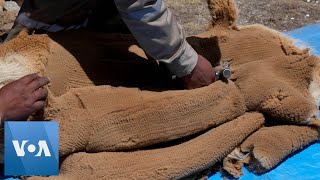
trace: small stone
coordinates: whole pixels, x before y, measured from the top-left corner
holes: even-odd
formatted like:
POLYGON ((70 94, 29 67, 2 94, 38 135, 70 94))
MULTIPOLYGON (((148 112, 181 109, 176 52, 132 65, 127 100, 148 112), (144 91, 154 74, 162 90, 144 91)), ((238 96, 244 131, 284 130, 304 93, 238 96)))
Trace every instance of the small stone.
POLYGON ((4 9, 8 11, 19 11, 20 9, 19 5, 14 1, 6 1, 4 4, 4 9))
POLYGON ((0 31, 5 32, 9 32, 12 28, 14 24, 15 23, 9 23, 7 24, 6 24, 0 28, 0 31))

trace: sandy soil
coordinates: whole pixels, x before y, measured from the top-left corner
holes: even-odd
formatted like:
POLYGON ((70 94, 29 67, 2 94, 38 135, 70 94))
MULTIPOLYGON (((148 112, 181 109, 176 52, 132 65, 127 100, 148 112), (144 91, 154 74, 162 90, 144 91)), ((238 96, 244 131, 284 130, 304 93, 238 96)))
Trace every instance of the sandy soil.
MULTIPOLYGON (((320 0, 236 0, 240 11, 240 16, 238 24, 242 25, 259 23, 280 31, 287 31, 301 27, 309 24, 320 23, 320 0)), ((178 19, 184 26, 188 35, 196 34, 202 31, 210 21, 210 17, 207 5, 206 0, 166 0, 168 5, 175 13, 178 19)))

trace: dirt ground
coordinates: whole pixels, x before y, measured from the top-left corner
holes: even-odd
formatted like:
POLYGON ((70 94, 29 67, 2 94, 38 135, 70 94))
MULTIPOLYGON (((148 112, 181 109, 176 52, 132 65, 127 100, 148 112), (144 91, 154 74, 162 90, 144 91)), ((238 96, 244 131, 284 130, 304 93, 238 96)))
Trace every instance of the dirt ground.
MULTIPOLYGON (((320 0, 236 0, 240 11, 240 16, 238 24, 242 25, 259 23, 280 31, 289 31, 309 24, 320 23, 320 0)), ((206 0, 165 0, 167 4, 173 11, 176 15, 178 19, 184 27, 188 35, 199 33, 205 29, 210 21, 210 15, 207 6, 206 0)))
MULTIPOLYGON (((236 0, 240 13, 238 24, 242 25, 259 23, 280 31, 287 31, 311 24, 320 23, 320 0, 236 0)), ((187 35, 192 35, 200 33, 206 29, 211 20, 209 10, 207 6, 207 0, 165 0, 167 4, 172 10, 173 12, 184 27, 187 35)), ((8 13, 4 11, 0 11, 0 31, 7 32, 12 27, 15 17, 18 12, 12 12, 8 13)))

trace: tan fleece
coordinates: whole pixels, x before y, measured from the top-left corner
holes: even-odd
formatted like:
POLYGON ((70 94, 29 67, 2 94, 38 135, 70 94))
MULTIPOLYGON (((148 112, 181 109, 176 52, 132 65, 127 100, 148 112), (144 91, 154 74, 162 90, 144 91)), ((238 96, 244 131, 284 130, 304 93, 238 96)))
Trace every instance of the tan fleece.
MULTIPOLYGON (((248 113, 230 122, 226 123, 202 135, 184 143, 170 147, 152 150, 148 150, 129 152, 111 152, 87 154, 88 153, 76 153, 68 157, 62 164, 59 177, 51 177, 47 179, 51 179, 126 179, 177 179, 185 177, 209 167, 220 161, 224 157, 231 151, 249 135, 261 127, 264 122, 264 117, 258 113, 248 113)), ((29 178, 32 179, 43 179, 41 178, 29 178)))
POLYGON ((208 2, 208 6, 210 10, 212 19, 212 23, 213 25, 217 25, 221 23, 225 25, 231 26, 229 27, 235 26, 236 21, 238 17, 239 12, 235 2, 234 0, 207 0, 208 2))
POLYGON ((5 0, 0 0, 0 5, 3 9, 5 2, 5 0))
POLYGON ((10 43, 0 44, 0 70, 1 74, 0 79, 0 87, 1 87, 30 73, 43 73, 47 62, 48 52, 48 43, 50 40, 45 36, 41 36, 41 35, 33 37, 28 36, 24 31, 19 38, 10 43))
MULTIPOLYGON (((217 27, 201 34, 196 37, 207 40, 208 38, 215 39, 220 49, 221 59, 232 59, 231 69, 233 74, 231 78, 240 89, 245 98, 247 109, 253 111, 259 111, 280 121, 284 121, 291 124, 307 124, 311 118, 319 113, 317 104, 315 101, 315 97, 311 95, 309 89, 312 79, 314 79, 314 72, 319 66, 320 59, 314 56, 310 56, 307 52, 294 47, 291 41, 278 33, 260 26, 250 26, 238 31, 217 27)), ((213 41, 211 46, 217 46, 213 41)))
MULTIPOLYGON (((201 38, 206 40, 208 44, 217 42, 221 50, 221 57, 235 57, 232 66, 234 75, 232 79, 240 90, 231 82, 227 83, 219 82, 207 87, 190 91, 174 91, 160 92, 140 91, 136 89, 103 87, 85 87, 97 83, 99 79, 103 79, 103 70, 98 69, 97 74, 85 73, 85 70, 95 70, 86 67, 94 67, 94 63, 89 63, 90 56, 80 56, 76 53, 84 54, 83 48, 78 46, 70 50, 72 54, 64 48, 72 46, 63 42, 64 47, 48 39, 50 46, 34 45, 38 47, 42 47, 40 51, 34 54, 32 59, 38 60, 37 54, 50 54, 45 58, 47 62, 44 71, 53 81, 49 88, 52 93, 49 101, 49 105, 45 112, 45 118, 59 120, 61 124, 60 149, 61 155, 66 155, 73 152, 84 151, 91 152, 128 150, 184 137, 231 120, 244 113, 245 108, 241 93, 245 98, 245 105, 252 110, 259 110, 268 115, 274 115, 275 119, 279 116, 279 121, 302 124, 306 122, 316 108, 314 101, 308 90, 310 82, 313 78, 316 57, 305 55, 298 55, 287 54, 283 49, 282 41, 278 38, 273 39, 266 48, 258 44, 263 40, 270 39, 274 36, 277 37, 275 33, 258 27, 253 26, 242 30, 246 37, 242 37, 243 42, 251 43, 250 47, 228 44, 228 42, 241 42, 239 31, 228 30, 222 31, 212 30, 198 36, 196 42, 200 43, 197 48, 201 48, 201 38), (258 52, 260 60, 256 60, 249 52, 255 48, 258 52), (293 102, 276 104, 284 97, 289 98, 293 102), (256 35, 250 35, 251 30, 263 35, 257 39, 256 35), (268 104, 268 100, 273 98, 275 103, 268 104), (285 112, 292 112, 291 107, 296 111, 292 115, 285 112), (292 106, 303 102, 304 106, 292 106), (282 92, 287 93, 282 97, 282 92), (255 82, 260 86, 255 86, 255 82), (272 91, 273 86, 276 90, 272 91)), ((137 46, 124 45, 119 42, 112 51, 116 52, 117 47, 124 47, 121 51, 130 50, 137 53, 122 53, 125 60, 135 57, 148 64, 147 60, 136 55, 137 54, 143 55, 137 46)), ((114 62, 114 55, 110 50, 105 57, 102 53, 91 57, 102 60, 114 62)), ((100 49, 88 48, 87 54, 94 54, 111 46, 106 46, 100 49)), ((13 40, 22 44, 29 41, 13 40)), ((119 38, 113 35, 105 39, 119 38)), ((41 36, 43 42, 48 36, 41 36)), ((124 39, 129 44, 135 44, 124 39)))
POLYGON ((60 155, 64 155, 83 150, 90 152, 113 151, 132 149, 172 140, 194 134, 219 125, 244 114, 245 110, 244 101, 235 85, 231 83, 218 82, 207 87, 191 91, 174 91, 158 92, 144 91, 134 88, 115 88, 107 86, 73 89, 61 96, 50 100, 49 108, 46 109, 44 117, 47 119, 58 120, 60 123, 60 155))
POLYGON ((309 122, 312 117, 318 114, 317 107, 309 92, 309 87, 314 67, 318 64, 320 58, 306 55, 297 55, 293 56, 282 56, 274 57, 258 61, 247 63, 236 68, 232 78, 236 85, 240 88, 242 93, 245 97, 248 110, 258 110, 267 115, 280 121, 285 121, 291 124, 305 124, 309 122))
MULTIPOLYGON (((266 156, 265 162, 251 161, 251 167, 259 172, 261 163, 265 171, 274 166, 291 153, 317 139, 318 133, 308 127, 294 125, 320 124, 313 117, 317 112, 317 105, 320 95, 320 67, 318 63, 319 58, 309 55, 307 51, 296 48, 290 40, 276 32, 258 25, 241 27, 238 32, 227 27, 236 19, 233 1, 212 1, 208 3, 221 3, 213 13, 217 17, 228 17, 228 22, 221 20, 214 28, 196 36, 190 37, 189 41, 199 53, 208 58, 215 65, 221 60, 232 59, 231 67, 233 74, 230 82, 217 82, 207 87, 190 91, 168 90, 172 82, 169 75, 154 61, 148 59, 131 36, 81 32, 65 32, 49 36, 44 35, 22 36, 0 46, 1 61, 8 62, 0 65, 5 67, 9 64, 18 62, 19 72, 40 72, 51 78, 49 102, 42 117, 60 122, 60 156, 65 155, 67 159, 61 163, 61 178, 78 179, 134 177, 151 177, 162 179, 184 177, 210 167, 223 158, 262 124, 240 118, 233 120, 249 111, 261 111, 275 126, 279 123, 291 125, 284 126, 264 128, 260 139, 259 131, 242 144, 241 151, 230 153, 235 157, 246 161, 246 152, 252 152, 257 157, 266 156), (177 139, 210 129, 214 128, 209 132, 186 143, 166 148, 160 148, 162 143, 177 139), (106 85, 147 88, 146 85, 157 90, 159 86, 168 91, 142 91, 137 88, 126 88, 97 85, 106 85), (136 150, 158 143, 158 148, 151 150, 136 150), (270 151, 268 142, 274 142, 276 150, 270 151), (257 147, 257 151, 246 148, 252 145, 257 147), (281 144, 286 146, 276 147, 281 144)), ((225 169, 233 169, 233 165, 225 161, 225 169)), ((0 83, 5 84, 13 79, 2 76, 7 80, 0 83)), ((242 166, 238 164, 236 169, 242 166)))
MULTIPOLYGON (((232 67, 233 74, 232 79, 240 89, 245 98, 247 109, 254 111, 260 111, 279 120, 297 124, 306 124, 311 117, 318 113, 315 98, 309 93, 309 88, 314 72, 315 67, 318 63, 318 57, 311 57, 305 52, 293 47, 292 42, 275 32, 259 26, 251 26, 238 31, 217 27, 198 36, 189 38, 189 42, 194 46, 197 51, 210 59, 212 63, 216 64, 221 54, 221 59, 232 59, 232 67), (298 98, 300 103, 295 103, 298 98)), ((154 85, 153 80, 159 84, 170 83, 165 74, 154 62, 147 60, 143 52, 136 46, 136 42, 130 36, 97 34, 86 38, 80 37, 88 36, 88 32, 65 32, 51 37, 61 45, 43 36, 39 37, 43 43, 34 44, 35 48, 43 48, 39 51, 27 53, 17 50, 21 54, 28 59, 36 59, 38 66, 43 65, 37 68, 52 79, 50 89, 54 97, 65 93, 71 88, 76 88, 85 86, 105 84, 120 85, 154 85), (119 54, 123 54, 116 62, 114 58, 119 54), (45 51, 49 51, 49 55, 43 55, 45 51), (39 56, 44 60, 37 60, 39 56)), ((24 47, 27 38, 22 36, 23 41, 17 40, 8 43, 9 48, 14 45, 24 47)), ((34 40, 30 42, 38 42, 34 40)))
MULTIPOLYGON (((263 173, 273 168, 277 165, 289 155, 293 153, 302 149, 319 138, 320 134, 319 128, 314 127, 298 126, 278 126, 274 127, 268 127, 262 128, 256 132, 244 141, 240 147, 240 154, 245 155, 249 155, 243 159, 236 159, 235 156, 228 156, 224 161, 224 169, 226 170, 235 177, 239 178, 242 174, 242 168, 244 164, 248 164, 248 169, 256 173, 263 173)), ((232 154, 236 153, 234 151, 232 154)))

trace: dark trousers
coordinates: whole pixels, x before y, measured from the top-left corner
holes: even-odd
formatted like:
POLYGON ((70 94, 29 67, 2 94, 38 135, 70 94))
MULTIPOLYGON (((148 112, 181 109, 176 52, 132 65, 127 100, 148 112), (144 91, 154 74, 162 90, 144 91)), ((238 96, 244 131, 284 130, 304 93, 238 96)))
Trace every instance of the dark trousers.
POLYGON ((92 29, 97 31, 112 32, 122 32, 127 33, 129 31, 124 23, 121 18, 115 4, 113 0, 25 0, 21 8, 20 13, 25 12, 30 13, 30 18, 39 21, 49 24, 57 24, 66 27, 81 24, 88 20, 87 28, 92 29))

